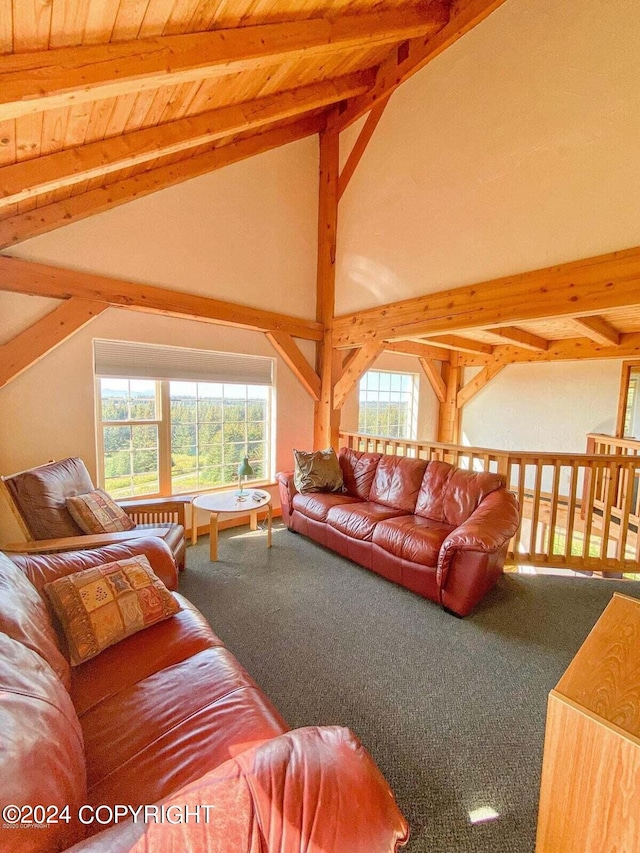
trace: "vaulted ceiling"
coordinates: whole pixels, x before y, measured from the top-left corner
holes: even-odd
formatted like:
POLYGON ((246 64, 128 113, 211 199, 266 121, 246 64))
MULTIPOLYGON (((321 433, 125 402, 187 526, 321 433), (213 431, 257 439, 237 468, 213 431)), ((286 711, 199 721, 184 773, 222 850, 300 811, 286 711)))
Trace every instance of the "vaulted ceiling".
POLYGON ((431 0, 424 2, 353 0, 55 0, 0 0, 0 249, 251 155, 317 132, 330 119, 344 128, 392 92, 395 87, 500 5, 504 0, 431 0))

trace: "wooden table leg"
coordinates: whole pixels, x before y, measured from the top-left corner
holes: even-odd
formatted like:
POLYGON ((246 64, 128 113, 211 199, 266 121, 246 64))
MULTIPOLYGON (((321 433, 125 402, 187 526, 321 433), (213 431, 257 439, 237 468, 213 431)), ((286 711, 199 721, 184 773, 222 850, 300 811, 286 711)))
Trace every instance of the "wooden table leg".
POLYGON ((270 501, 267 506, 267 518, 268 522, 267 531, 267 547, 270 548, 272 547, 272 506, 270 501))
POLYGON ((257 531, 258 527, 258 523, 257 510, 250 513, 250 531, 257 531))
POLYGON ((214 562, 218 560, 218 514, 212 511, 210 518, 210 561, 214 562))

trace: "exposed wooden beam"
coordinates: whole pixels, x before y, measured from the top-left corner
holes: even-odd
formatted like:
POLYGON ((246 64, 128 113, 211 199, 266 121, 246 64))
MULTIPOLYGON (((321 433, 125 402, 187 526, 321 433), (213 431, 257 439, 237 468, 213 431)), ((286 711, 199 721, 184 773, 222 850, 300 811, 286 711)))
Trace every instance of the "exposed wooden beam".
POLYGON ((551 341, 548 350, 543 352, 526 351, 517 347, 507 346, 499 346, 495 348, 493 356, 489 358, 481 355, 460 354, 460 362, 462 366, 484 365, 490 360, 495 360, 505 364, 516 363, 529 363, 593 359, 607 359, 636 358, 640 357, 640 331, 631 333, 621 333, 620 342, 618 346, 598 344, 584 337, 551 341))
POLYGON ((464 352, 477 353, 481 353, 489 355, 494 351, 491 345, 455 335, 441 335, 427 338, 425 342, 436 347, 464 352))
POLYGON ((442 377, 438 362, 432 359, 428 359, 420 357, 419 362, 437 398, 441 404, 445 402, 446 398, 446 384, 442 377))
POLYGON ((362 374, 368 370, 384 349, 384 344, 377 342, 367 342, 360 349, 349 365, 345 370, 335 386, 333 396, 333 404, 336 409, 341 409, 348 397, 355 388, 362 374))
POLYGON ((336 125, 341 131, 369 111, 380 100, 390 95, 400 85, 481 22, 506 0, 457 0, 452 5, 451 14, 447 23, 432 34, 410 40, 393 49, 389 56, 378 70, 375 86, 370 92, 354 100, 340 116, 336 125))
POLYGON ((460 357, 458 353, 452 351, 449 362, 444 363, 442 367, 442 377, 446 387, 445 400, 439 405, 438 430, 437 441, 451 445, 459 443, 461 423, 461 411, 457 406, 457 395, 461 388, 462 376, 462 370, 458 362, 460 357))
POLYGON ((380 120, 388 102, 390 96, 377 102, 370 112, 368 117, 357 138, 339 177, 338 186, 338 201, 340 200, 349 183, 380 120))
POLYGON ((620 333, 607 321, 603 317, 597 316, 577 317, 572 318, 574 323, 590 340, 606 346, 610 345, 617 346, 620 344, 620 333))
POLYGON ((443 361, 449 361, 449 352, 445 349, 427 345, 429 344, 403 340, 393 342, 385 341, 384 350, 388 352, 393 352, 399 354, 443 361))
POLYGON ((0 221, 0 249, 16 244, 30 238, 105 211, 117 206, 256 155, 317 133, 324 124, 324 119, 319 115, 233 143, 170 165, 164 165, 70 198, 25 212, 0 221))
POLYGON ((462 409, 466 404, 496 376, 507 366, 499 361, 491 361, 472 379, 461 388, 456 397, 456 404, 458 409, 462 409))
POLYGON ((496 336, 527 349, 531 349, 537 351, 546 351, 549 346, 549 340, 513 326, 507 326, 503 327, 486 329, 486 331, 496 336))
POLYGON ((322 449, 332 446, 337 452, 339 439, 340 412, 334 401, 333 389, 341 366, 339 353, 333 349, 332 325, 335 308, 335 269, 338 214, 337 189, 339 169, 339 133, 325 128, 319 134, 319 185, 316 282, 316 320, 324 326, 324 338, 317 348, 316 365, 321 381, 321 400, 314 406, 314 449, 322 449))
POLYGON ((94 300, 135 310, 244 328, 252 330, 284 332, 295 337, 318 341, 323 335, 322 324, 315 322, 194 294, 37 263, 7 256, 0 256, 0 290, 61 299, 76 297, 94 300))
POLYGON ((74 297, 63 302, 51 312, 8 341, 0 346, 0 388, 8 383, 40 360, 49 352, 62 343, 109 307, 107 303, 74 297))
POLYGON ((267 332, 266 336, 278 353, 289 367, 305 389, 316 402, 320 400, 321 381, 318 375, 313 369, 291 336, 282 332, 267 332))
POLYGON ((321 56, 343 50, 374 47, 436 32, 448 19, 447 3, 429 2, 426 7, 335 17, 322 16, 313 19, 143 39, 98 45, 87 45, 7 55, 0 58, 0 121, 22 115, 95 101, 268 66, 278 66, 306 56, 321 56))
POLYGON ((0 167, 0 205, 5 206, 48 192, 96 178, 237 134, 247 132, 321 108, 367 90, 373 81, 373 71, 363 71, 247 102, 225 107, 147 128, 0 167))
POLYGON ((357 346, 366 340, 455 333, 476 328, 516 325, 520 322, 545 318, 585 316, 601 313, 606 308, 640 304, 640 247, 629 249, 463 287, 385 305, 336 318, 334 323, 335 345, 339 347, 357 346))

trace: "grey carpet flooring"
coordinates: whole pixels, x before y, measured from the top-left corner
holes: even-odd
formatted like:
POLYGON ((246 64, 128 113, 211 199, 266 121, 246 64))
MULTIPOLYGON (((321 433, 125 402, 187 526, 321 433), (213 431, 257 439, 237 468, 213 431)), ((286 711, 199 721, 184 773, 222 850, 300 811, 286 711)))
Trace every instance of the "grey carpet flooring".
POLYGON ((371 752, 388 781, 413 830, 407 853, 532 853, 534 846, 547 694, 560 677, 616 589, 640 597, 638 584, 593 579, 506 575, 472 615, 460 621, 433 604, 277 525, 271 549, 267 551, 264 532, 238 528, 221 533, 218 563, 209 563, 207 536, 188 551, 188 570, 181 576, 180 590, 202 610, 213 628, 274 703, 291 727, 340 723, 352 729, 371 752), (493 809, 499 817, 473 825, 468 813, 483 806, 493 809))

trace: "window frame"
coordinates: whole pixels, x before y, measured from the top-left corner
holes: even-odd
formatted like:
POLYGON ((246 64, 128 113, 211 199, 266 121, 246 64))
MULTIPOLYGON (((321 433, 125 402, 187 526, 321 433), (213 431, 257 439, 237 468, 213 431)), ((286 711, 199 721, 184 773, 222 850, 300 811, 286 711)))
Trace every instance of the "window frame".
MULTIPOLYGON (((171 434, 171 410, 170 387, 172 381, 177 382, 184 380, 175 379, 147 380, 154 382, 156 386, 157 419, 105 421, 102 416, 102 391, 101 380, 126 378, 119 376, 96 375, 94 387, 96 446, 97 464, 97 479, 99 488, 105 489, 105 465, 104 432, 105 426, 158 426, 158 477, 159 491, 137 495, 123 496, 119 500, 141 500, 178 495, 195 495, 232 489, 233 485, 229 483, 218 486, 207 486, 174 493, 172 489, 171 462, 172 453, 171 434)), ((265 476, 247 481, 253 486, 263 486, 272 482, 275 446, 275 407, 276 397, 275 384, 263 386, 268 388, 267 400, 266 437, 264 442, 266 450, 265 469, 265 476)), ((236 384, 249 387, 246 383, 236 383, 225 382, 217 384, 228 385, 236 384)), ((130 381, 137 377, 125 377, 130 381)), ((207 384, 206 380, 198 380, 203 384, 207 384)))
MULTIPOLYGON (((418 373, 411 371, 404 371, 373 368, 362 374, 358 383, 358 432, 364 435, 379 435, 380 437, 398 440, 411 441, 417 440, 420 385, 418 373), (398 392, 393 392, 391 388, 392 381, 390 377, 409 377, 411 381, 411 402, 408 417, 408 436, 394 436, 382 433, 367 433, 360 427, 362 383, 371 373, 390 375, 389 384, 390 388, 388 393, 406 393, 402 391, 398 392)), ((380 401, 378 398, 376 419, 379 427, 379 405, 380 401)), ((364 394, 375 392, 365 388, 364 394)), ((380 395, 380 387, 376 390, 380 395)))

